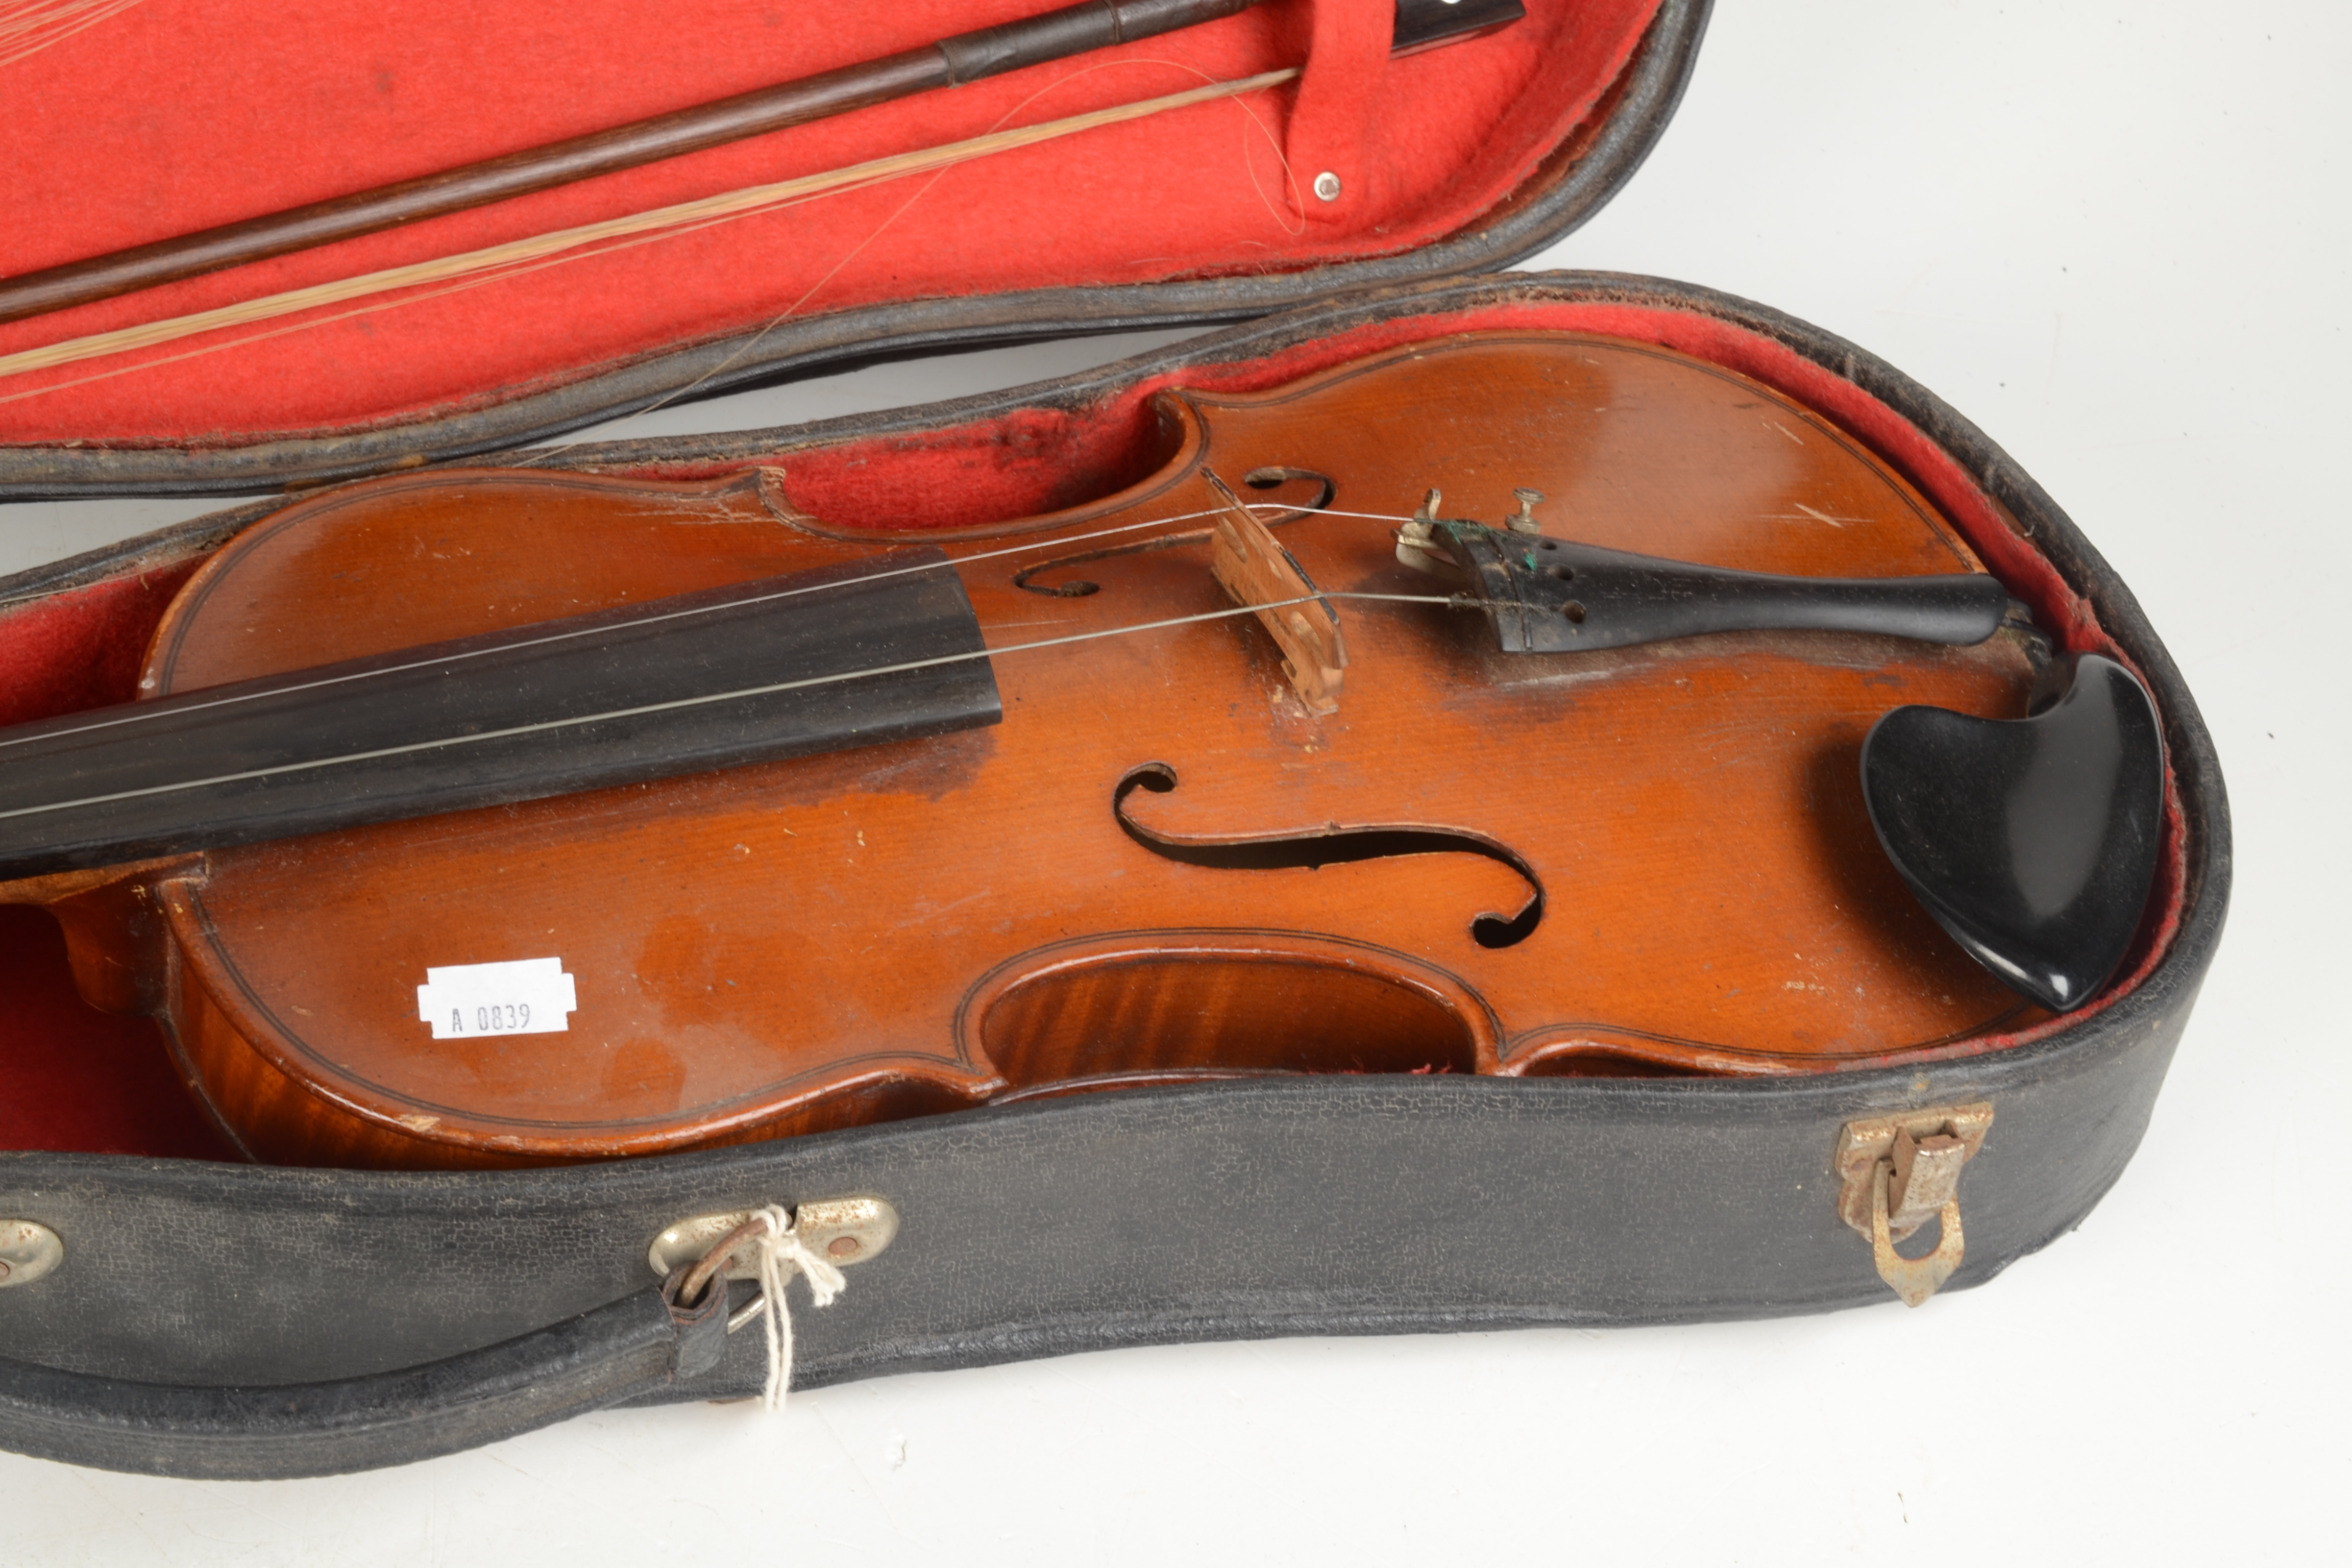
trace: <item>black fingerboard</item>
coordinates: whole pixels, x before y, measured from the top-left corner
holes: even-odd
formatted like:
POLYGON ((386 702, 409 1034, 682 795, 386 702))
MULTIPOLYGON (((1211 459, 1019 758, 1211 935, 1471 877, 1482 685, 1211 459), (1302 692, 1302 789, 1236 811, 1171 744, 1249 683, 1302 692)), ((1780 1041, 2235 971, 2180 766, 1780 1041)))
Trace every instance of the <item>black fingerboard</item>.
POLYGON ((920 547, 821 571, 764 580, 0 730, 0 878, 10 879, 496 805, 946 732, 999 721, 1001 701, 971 603, 944 553, 920 547))

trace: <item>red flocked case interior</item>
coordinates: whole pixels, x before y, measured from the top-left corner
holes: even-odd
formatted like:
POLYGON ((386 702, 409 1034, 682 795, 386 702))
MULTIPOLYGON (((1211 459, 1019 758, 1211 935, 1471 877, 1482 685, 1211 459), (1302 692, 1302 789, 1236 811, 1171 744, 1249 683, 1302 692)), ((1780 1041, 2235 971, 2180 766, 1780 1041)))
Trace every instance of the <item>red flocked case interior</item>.
MULTIPOLYGON (((0 445, 205 447, 396 426, 553 389, 648 358, 792 320, 891 302, 1299 271, 1426 247, 1506 207, 1600 111, 1657 10, 1658 0, 1528 0, 1524 21, 1465 43, 1390 58, 1391 0, 1274 0, 1222 20, 406 227, 0 327, 0 445), (100 357, 9 374, 6 356, 74 339, 1295 65, 1297 81, 721 222, 100 357), (1339 200, 1312 194, 1323 173, 1339 180, 1339 200)), ((219 7, 194 0, 143 0, 16 58, 1 39, 0 277, 39 269, 625 123, 1037 13, 1037 0, 904 0, 888 6, 750 0, 413 7, 329 0, 219 7)))

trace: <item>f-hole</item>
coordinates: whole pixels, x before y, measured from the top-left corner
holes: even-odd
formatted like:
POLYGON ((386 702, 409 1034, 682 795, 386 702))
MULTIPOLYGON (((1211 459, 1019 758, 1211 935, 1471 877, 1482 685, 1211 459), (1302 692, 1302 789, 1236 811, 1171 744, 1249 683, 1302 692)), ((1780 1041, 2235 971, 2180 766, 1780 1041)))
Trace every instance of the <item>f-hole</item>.
POLYGON ((1154 834, 1129 816, 1125 803, 1137 789, 1164 795, 1177 787, 1176 771, 1165 763, 1149 763, 1130 770, 1115 788, 1114 816, 1127 836, 1151 853, 1178 863, 1233 870, 1314 868, 1331 864, 1436 853, 1475 854, 1509 868, 1526 882, 1529 897, 1517 914, 1479 913, 1470 923, 1471 935, 1483 948, 1498 949, 1515 946, 1533 933, 1542 918, 1545 900, 1542 886, 1524 859, 1508 848, 1471 833, 1432 828, 1366 827, 1312 835, 1209 843, 1174 841, 1154 834))
MULTIPOLYGON (((1030 592, 1051 596, 1084 597, 1100 591, 1100 584, 1085 579, 1054 583, 1034 581, 1041 574, 1058 572, 1097 561, 1147 552, 1206 540, 1209 530, 1203 527, 1057 557, 1023 568, 1013 576, 1014 585, 1030 592)), ((1315 498, 1267 521, 1270 528, 1290 523, 1328 507, 1336 495, 1336 484, 1329 477, 1311 470, 1270 465, 1254 469, 1243 478, 1246 488, 1266 492, 1296 480, 1312 480, 1319 487, 1315 498)))

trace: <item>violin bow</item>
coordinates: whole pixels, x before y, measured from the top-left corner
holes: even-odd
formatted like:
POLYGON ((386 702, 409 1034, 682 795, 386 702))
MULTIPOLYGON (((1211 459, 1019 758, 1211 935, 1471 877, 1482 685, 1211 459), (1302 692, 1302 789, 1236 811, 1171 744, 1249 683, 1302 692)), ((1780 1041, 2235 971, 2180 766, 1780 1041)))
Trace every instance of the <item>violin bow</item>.
POLYGON ((222 307, 77 338, 0 356, 0 378, 144 347, 404 289, 438 283, 456 289, 520 270, 589 254, 663 235, 681 233, 835 192, 869 185, 1089 130, 1280 84, 1300 74, 1293 68, 858 163, 795 179, 723 193, 685 203, 249 300, 222 307))
MULTIPOLYGON (((1074 5, 647 119, 287 210, 0 279, 1 324, 480 206, 747 139, 864 108, 1160 35, 1239 14, 1263 0, 1087 0, 1074 5)), ((1397 0, 1395 50, 1406 52, 1503 26, 1525 16, 1519 0, 1397 0)))

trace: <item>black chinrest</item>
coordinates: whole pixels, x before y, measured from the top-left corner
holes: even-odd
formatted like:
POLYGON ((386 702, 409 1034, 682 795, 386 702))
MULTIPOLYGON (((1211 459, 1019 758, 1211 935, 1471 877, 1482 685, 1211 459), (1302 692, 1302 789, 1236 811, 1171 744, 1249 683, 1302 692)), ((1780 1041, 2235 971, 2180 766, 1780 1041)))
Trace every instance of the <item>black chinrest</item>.
POLYGON ((1874 725, 1862 748, 1861 778, 1870 817, 1886 854, 1928 911, 1971 955, 2014 989, 2055 1012, 2079 1008, 2115 973, 2138 927, 2160 853, 2164 749, 2153 701, 2134 676, 2113 660, 2086 653, 2053 665, 2044 680, 2072 679, 2061 696, 2021 721, 1992 721, 1916 704, 1895 710, 1874 725))

